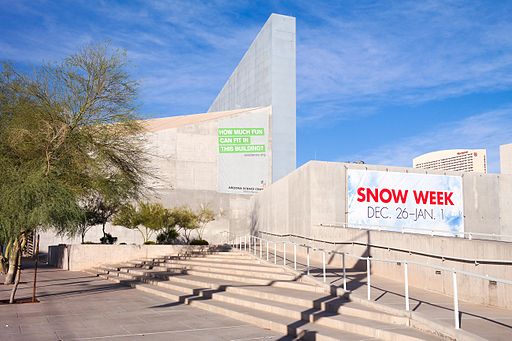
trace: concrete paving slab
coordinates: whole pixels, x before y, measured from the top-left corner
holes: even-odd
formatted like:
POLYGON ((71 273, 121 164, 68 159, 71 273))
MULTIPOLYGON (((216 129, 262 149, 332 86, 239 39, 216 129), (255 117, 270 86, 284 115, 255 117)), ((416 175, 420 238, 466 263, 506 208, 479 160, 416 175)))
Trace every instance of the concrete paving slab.
MULTIPOLYGON (((38 298, 41 302, 0 306, 0 339, 9 341, 52 340, 86 340, 90 339, 103 340, 138 340, 142 339, 157 340, 181 339, 186 340, 219 340, 254 339, 275 340, 282 339, 282 335, 229 318, 175 302, 107 281, 86 273, 65 271, 43 266, 38 271, 38 298)), ((33 270, 29 268, 21 273, 23 278, 16 298, 26 298, 31 297, 33 270)), ((2 286, 0 288, 0 299, 8 299, 10 292, 10 286, 2 286)), ((0 281, 4 280, 0 274, 0 281)))

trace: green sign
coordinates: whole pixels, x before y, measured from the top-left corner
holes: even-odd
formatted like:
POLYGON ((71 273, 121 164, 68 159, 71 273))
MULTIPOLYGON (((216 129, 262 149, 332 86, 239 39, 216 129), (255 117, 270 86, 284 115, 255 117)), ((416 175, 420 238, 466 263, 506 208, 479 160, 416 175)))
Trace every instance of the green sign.
POLYGON ((253 137, 262 137, 265 135, 264 128, 218 128, 218 133, 219 153, 263 153, 267 150, 265 144, 254 144, 253 137))
POLYGON ((218 136, 229 136, 233 137, 236 136, 240 137, 247 136, 263 136, 264 134, 264 128, 219 128, 218 131, 218 136))

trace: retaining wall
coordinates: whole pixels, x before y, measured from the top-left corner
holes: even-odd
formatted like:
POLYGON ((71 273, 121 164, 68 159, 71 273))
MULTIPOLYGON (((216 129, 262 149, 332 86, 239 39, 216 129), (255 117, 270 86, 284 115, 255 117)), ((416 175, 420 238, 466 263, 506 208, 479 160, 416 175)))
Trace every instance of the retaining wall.
POLYGON ((79 271, 89 269, 106 264, 114 264, 144 258, 157 257, 167 255, 176 255, 186 249, 197 249, 202 247, 200 246, 176 245, 106 245, 72 244, 70 245, 62 244, 55 246, 49 246, 48 261, 49 265, 66 270, 79 271))
MULTIPOLYGON (((512 280, 512 244, 500 241, 466 240, 462 238, 433 236, 427 235, 328 227, 319 224, 336 222, 342 224, 346 222, 345 202, 346 198, 345 186, 346 170, 350 168, 416 173, 460 175, 454 172, 435 172, 406 168, 358 165, 315 161, 304 165, 288 176, 273 184, 253 198, 253 209, 249 231, 257 236, 260 232, 268 232, 280 235, 291 234, 321 240, 341 242, 345 245, 314 244, 327 250, 344 251, 359 256, 413 261, 473 272, 505 279, 512 280), (510 264, 485 264, 485 260, 504 260, 510 264), (451 257, 468 259, 469 261, 447 260, 451 257), (445 256, 445 259, 432 257, 426 254, 445 256)), ((463 177, 465 218, 465 232, 512 234, 512 175, 491 175, 464 173, 463 177)), ((459 294, 462 299, 485 304, 512 308, 512 286, 459 275, 459 294)), ((451 272, 442 271, 437 275, 435 269, 410 265, 409 277, 410 285, 448 294, 452 293, 452 284, 451 272)), ((395 263, 374 263, 372 273, 391 278, 403 279, 403 268, 395 263)), ((289 237, 285 239, 304 243, 304 240, 289 237)), ((283 238, 273 237, 279 241, 283 238)))

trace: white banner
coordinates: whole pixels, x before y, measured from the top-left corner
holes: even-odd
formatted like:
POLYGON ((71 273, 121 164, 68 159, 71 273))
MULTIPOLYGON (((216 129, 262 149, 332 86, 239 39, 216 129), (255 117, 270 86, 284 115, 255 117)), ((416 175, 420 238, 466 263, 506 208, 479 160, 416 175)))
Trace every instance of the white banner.
POLYGON ((384 230, 413 232, 418 233, 433 233, 439 235, 461 235, 464 231, 462 178, 458 176, 430 175, 421 174, 347 169, 347 222, 350 227, 378 227, 384 230))
POLYGON ((269 125, 269 110, 261 110, 226 118, 219 120, 217 135, 218 151, 218 191, 225 193, 252 194, 260 191, 270 184, 270 180, 269 125))

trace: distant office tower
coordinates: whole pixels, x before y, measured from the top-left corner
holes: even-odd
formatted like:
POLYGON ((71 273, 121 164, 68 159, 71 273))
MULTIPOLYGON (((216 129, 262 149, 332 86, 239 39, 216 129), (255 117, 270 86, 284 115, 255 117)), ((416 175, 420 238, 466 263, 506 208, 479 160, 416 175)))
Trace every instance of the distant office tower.
POLYGON ((452 171, 469 172, 487 173, 487 168, 486 149, 475 149, 471 150, 467 149, 456 149, 454 150, 444 150, 427 153, 419 156, 413 159, 413 167, 427 169, 452 171))
POLYGON ((501 145, 500 148, 500 172, 504 174, 512 174, 512 142, 511 144, 501 145))
POLYGON ((258 107, 272 106, 271 121, 271 131, 272 149, 271 153, 272 163, 272 180, 276 181, 294 170, 296 166, 296 45, 295 18, 276 14, 272 14, 256 37, 238 65, 231 75, 214 101, 208 111, 216 112, 258 107))

